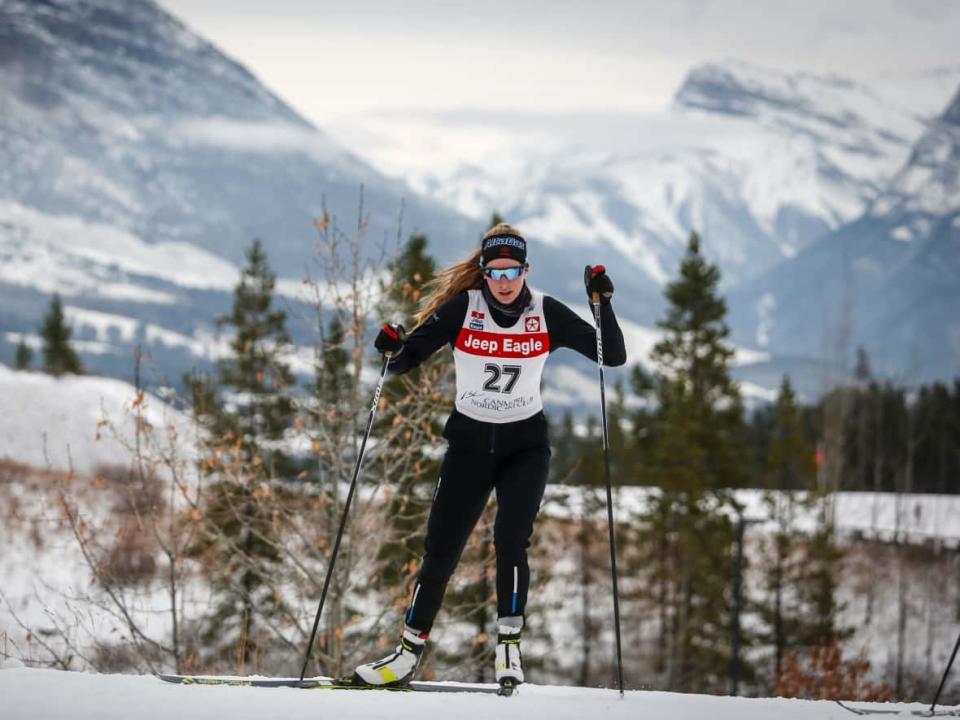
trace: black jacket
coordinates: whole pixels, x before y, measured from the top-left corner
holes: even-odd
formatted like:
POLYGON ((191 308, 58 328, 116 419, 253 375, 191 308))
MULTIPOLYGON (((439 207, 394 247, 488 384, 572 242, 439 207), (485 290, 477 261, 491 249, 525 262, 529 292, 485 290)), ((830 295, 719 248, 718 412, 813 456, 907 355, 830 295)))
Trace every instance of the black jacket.
MULTIPOLYGON (((482 422, 466 417, 454 409, 445 426, 444 435, 450 443, 450 450, 497 452, 547 445, 547 424, 542 412, 520 421, 499 424, 482 422)), ((444 303, 431 318, 414 330, 408 337, 401 352, 391 359, 387 369, 393 374, 402 374, 418 366, 445 344, 453 347, 462 328, 468 305, 468 294, 463 292, 444 303)), ((596 363, 596 328, 585 321, 559 300, 543 295, 543 312, 547 327, 551 353, 562 347, 571 348, 596 363)), ((626 361, 626 351, 623 337, 611 304, 600 304, 600 314, 605 366, 622 366, 626 361)), ((510 317, 489 305, 490 317, 502 328, 511 327, 519 321, 519 317, 510 317)))

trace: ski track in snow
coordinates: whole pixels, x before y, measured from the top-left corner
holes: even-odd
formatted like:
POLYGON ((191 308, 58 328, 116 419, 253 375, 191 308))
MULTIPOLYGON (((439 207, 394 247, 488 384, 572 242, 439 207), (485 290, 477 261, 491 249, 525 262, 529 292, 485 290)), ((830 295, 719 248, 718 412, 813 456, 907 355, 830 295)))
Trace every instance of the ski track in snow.
MULTIPOLYGON (((328 718, 343 720, 388 716, 393 720, 455 717, 459 720, 488 720, 492 715, 501 720, 537 717, 584 719, 602 717, 608 720, 648 718, 652 720, 680 719, 699 720, 823 720, 855 717, 833 702, 762 698, 754 699, 647 691, 627 691, 622 699, 615 689, 523 685, 513 698, 473 694, 385 693, 374 691, 334 691, 273 688, 182 686, 165 684, 150 676, 110 675, 18 668, 0 671, 0 709, 7 720, 62 718, 109 720, 167 720, 171 718, 201 718, 241 720, 328 718)), ((901 709, 903 716, 927 706, 900 704, 881 707, 901 709)))

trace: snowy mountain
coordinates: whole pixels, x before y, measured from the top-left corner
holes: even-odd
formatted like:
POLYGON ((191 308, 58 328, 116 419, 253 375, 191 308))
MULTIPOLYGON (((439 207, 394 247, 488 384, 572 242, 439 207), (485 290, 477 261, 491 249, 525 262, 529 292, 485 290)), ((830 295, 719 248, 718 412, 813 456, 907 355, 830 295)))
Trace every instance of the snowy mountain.
MULTIPOLYGON (((52 293, 60 292, 86 367, 97 373, 128 378, 132 372, 131 348, 142 345, 150 361, 144 379, 148 386, 178 383, 181 373, 219 358, 226 348, 213 320, 227 310, 243 251, 254 237, 262 238, 272 265, 281 275, 278 288, 285 304, 295 310, 316 237, 313 221, 325 203, 347 227, 354 222, 361 185, 369 214, 368 249, 374 255, 383 238, 396 238, 397 215, 403 199, 404 227, 429 232, 432 252, 444 262, 468 250, 482 225, 419 197, 398 180, 385 177, 303 120, 244 69, 148 0, 131 3, 105 0, 71 3, 8 0, 0 6, 0 97, 0 259, 0 358, 9 362, 20 339, 39 349, 38 328, 52 293)), ((531 283, 584 309, 580 266, 598 261, 594 244, 575 237, 562 254, 534 248, 537 269, 531 283)), ((630 340, 631 356, 641 362, 655 339, 642 321, 644 310, 658 303, 658 288, 623 274, 618 277, 618 306, 630 340)), ((574 388, 594 386, 590 366, 575 360, 555 378, 548 374, 552 403, 574 408, 597 401, 574 388)), ((644 245, 627 242, 602 260, 628 268, 644 245)), ((290 322, 295 341, 310 345, 311 324, 290 322)))
MULTIPOLYGON (((674 270, 691 228, 705 236, 705 248, 719 263, 729 286, 749 278, 794 254, 824 233, 856 218, 905 159, 914 140, 923 130, 923 116, 844 78, 776 72, 736 61, 694 67, 678 90, 671 109, 662 115, 637 118, 634 144, 624 149, 563 147, 533 150, 529 157, 460 168, 448 177, 415 177, 413 185, 467 214, 482 216, 495 206, 533 235, 554 246, 598 241, 622 256, 649 282, 660 286, 674 270)), ((602 136, 604 129, 599 118, 595 134, 602 136)))
POLYGON ((3 0, 0 7, 0 324, 0 357, 10 358, 19 334, 35 332, 52 290, 60 292, 78 317, 99 313, 100 322, 77 327, 84 340, 101 342, 87 353, 88 366, 112 375, 130 374, 128 327, 132 320, 156 340, 148 349, 171 376, 209 358, 204 348, 213 318, 226 307, 245 249, 260 237, 288 295, 294 295, 310 262, 318 233, 312 222, 327 208, 344 228, 355 228, 362 187, 368 255, 377 255, 380 245, 397 237, 401 207, 404 234, 414 229, 430 232, 436 243, 450 237, 472 239, 478 230, 456 214, 411 193, 401 182, 389 179, 302 119, 239 64, 200 38, 150 0, 86 0, 82 2, 3 0), (109 343, 97 334, 108 316, 114 317, 109 343))
POLYGON ((895 373, 910 382, 955 376, 960 370, 960 91, 914 145, 908 159, 860 217, 810 246, 792 261, 772 270, 752 285, 736 290, 731 299, 741 337, 753 335, 758 343, 788 353, 802 353, 813 347, 841 353, 840 343, 847 346, 844 358, 851 358, 851 346, 863 345, 882 373, 895 373))
MULTIPOLYGON (((725 288, 742 292, 730 315, 741 348, 763 351, 741 379, 770 390, 789 369, 806 395, 815 393, 818 349, 767 334, 769 300, 751 290, 757 279, 860 216, 907 160, 938 94, 960 82, 958 67, 910 78, 886 78, 869 87, 842 78, 783 73, 729 60, 692 69, 665 113, 614 121, 601 115, 587 118, 589 142, 565 142, 547 118, 533 118, 525 134, 536 139, 524 150, 441 174, 414 172, 391 178, 302 119, 244 69, 150 1, 91 0, 76 2, 5 0, 0 5, 0 359, 9 360, 22 336, 32 343, 51 292, 63 294, 88 367, 103 374, 130 376, 130 347, 142 344, 161 373, 149 383, 175 382, 183 370, 210 362, 224 351, 212 319, 226 310, 244 250, 255 236, 263 240, 286 302, 295 305, 317 235, 312 221, 326 205, 344 227, 354 227, 362 185, 370 255, 395 237, 402 200, 404 234, 413 229, 429 233, 432 251, 442 263, 466 252, 494 208, 524 229, 532 241, 533 285, 572 304, 583 305, 579 266, 600 261, 614 268, 618 313, 629 325, 631 360, 643 361, 663 309, 662 286, 674 274, 691 228, 701 233, 706 254, 723 269, 725 288)), ((558 404, 575 404, 587 365, 572 363, 566 383, 548 379, 558 404)), ((293 326, 295 341, 309 344, 311 329, 293 326)), ((927 196, 923 185, 901 186, 916 199, 927 196)), ((808 304, 819 294, 813 284, 801 289, 808 304)))
MULTIPOLYGON (((771 296, 755 291, 767 271, 785 278, 796 275, 793 319, 802 324, 811 305, 824 302, 816 276, 797 274, 792 259, 856 221, 869 209, 909 199, 920 205, 941 202, 935 186, 902 169, 918 151, 914 145, 960 83, 960 67, 882 79, 870 86, 840 77, 778 72, 735 60, 694 67, 676 92, 671 108, 661 115, 635 118, 635 138, 624 140, 617 121, 611 123, 620 144, 603 147, 604 119, 596 118, 596 143, 542 143, 503 160, 460 167, 447 176, 414 175, 413 186, 463 212, 479 217, 496 207, 548 247, 581 257, 604 255, 615 269, 633 320, 649 327, 662 313, 662 287, 675 271, 691 229, 702 234, 704 252, 721 267, 725 291, 736 293, 729 316, 740 345, 769 351, 772 357, 739 372, 742 379, 775 388, 784 372, 792 373, 805 395, 816 395, 837 376, 825 377, 823 336, 813 325, 804 332, 785 322, 780 332, 769 334, 771 296)), ((911 323, 914 300, 906 297, 920 285, 901 284, 900 320, 886 301, 871 308, 887 322, 911 323)), ((949 325, 949 313, 958 314, 945 299, 938 314, 923 322, 925 331, 949 325)), ((910 365, 902 354, 890 357, 885 369, 904 375, 910 365)), ((949 363, 931 363, 929 376, 950 377, 956 369, 949 363)), ((863 261, 883 265, 879 247, 868 249, 863 261)), ((547 257, 547 272, 554 273, 553 258, 547 257)))
MULTIPOLYGON (((4 98, 0 127, 3 138, 0 178, 4 198, 50 214, 75 216, 116 226, 150 242, 189 242, 235 263, 252 237, 261 237, 269 246, 273 262, 283 275, 299 275, 315 232, 311 221, 320 215, 323 198, 348 226, 355 225, 359 188, 363 184, 375 239, 384 228, 395 234, 400 200, 407 192, 304 121, 240 65, 190 31, 150 0, 90 0, 79 3, 6 0, 2 6, 0 91, 4 98)), ((446 222, 451 216, 423 205, 414 196, 407 209, 412 225, 446 222)))

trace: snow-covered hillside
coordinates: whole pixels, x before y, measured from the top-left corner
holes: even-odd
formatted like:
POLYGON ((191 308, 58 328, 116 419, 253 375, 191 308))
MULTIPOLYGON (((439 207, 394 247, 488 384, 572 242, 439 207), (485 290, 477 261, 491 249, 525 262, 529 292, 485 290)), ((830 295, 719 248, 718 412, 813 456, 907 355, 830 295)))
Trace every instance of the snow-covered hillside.
POLYGON ((100 465, 130 466, 133 459, 135 416, 140 411, 144 420, 161 432, 167 427, 174 428, 182 438, 193 437, 188 417, 153 396, 146 396, 142 405, 135 407, 137 389, 125 382, 104 377, 68 376, 57 378, 38 372, 16 372, 0 364, 0 394, 3 410, 0 414, 0 459, 35 467, 91 473, 100 465))
MULTIPOLYGON (((19 334, 35 332, 52 291, 70 297, 77 310, 103 313, 156 330, 138 341, 172 383, 184 372, 210 361, 206 353, 193 351, 204 343, 217 314, 225 311, 246 247, 261 238, 283 293, 294 296, 313 260, 318 231, 313 222, 329 210, 342 228, 356 228, 361 195, 367 230, 364 256, 376 256, 397 237, 403 208, 403 233, 412 229, 469 238, 475 230, 463 218, 410 192, 402 183, 386 177, 296 114, 241 65, 184 26, 152 0, 93 0, 81 3, 42 3, 29 0, 6 0, 0 4, 0 306, 0 359, 10 360, 19 334)), ((132 346, 117 339, 92 347, 85 359, 95 371, 115 376, 124 375, 132 346)))
MULTIPOLYGON (((832 702, 777 699, 749 699, 659 692, 627 691, 621 699, 616 690, 525 685, 511 698, 473 694, 393 693, 226 687, 183 686, 167 684, 148 676, 100 675, 13 667, 0 671, 0 707, 8 720, 39 720, 68 717, 78 720, 129 720, 132 716, 144 720, 167 720, 171 718, 251 720, 323 717, 346 720, 384 717, 417 720, 453 717, 463 720, 480 720, 540 717, 555 720, 603 717, 609 720, 645 718, 704 720, 838 720, 856 715, 832 702)), ((929 708, 920 704, 874 704, 857 702, 851 706, 899 712, 906 716, 929 708)))
MULTIPOLYGON (((347 225, 355 224, 360 185, 365 187, 372 232, 394 231, 404 186, 385 177, 296 114, 239 63, 231 59, 150 0, 94 0, 82 3, 42 3, 8 0, 0 6, 0 93, 4 101, 0 107, 0 186, 3 196, 45 213, 75 216, 116 226, 148 243, 190 242, 236 263, 253 236, 264 239, 281 274, 298 274, 305 261, 302 250, 315 236, 312 219, 321 215, 321 204, 344 216, 347 225)), ((446 223, 454 218, 408 197, 407 219, 417 224, 446 223)))

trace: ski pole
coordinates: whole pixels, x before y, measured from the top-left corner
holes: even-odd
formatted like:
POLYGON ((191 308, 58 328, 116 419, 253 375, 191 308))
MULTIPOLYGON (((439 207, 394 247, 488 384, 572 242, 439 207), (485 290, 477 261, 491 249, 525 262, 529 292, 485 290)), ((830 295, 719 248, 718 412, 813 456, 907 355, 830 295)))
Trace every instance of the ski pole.
POLYGON ((946 668, 930 708, 930 712, 931 714, 935 713, 935 708, 945 684, 950 671, 960 648, 960 635, 958 635, 957 641, 954 647, 946 668))
POLYGON ((366 428, 361 444, 355 466, 352 479, 344 507, 331 557, 329 563, 309 641, 306 651, 300 676, 300 682, 303 682, 311 654, 322 611, 338 553, 364 455, 366 444, 371 431, 383 386, 391 353, 385 353, 366 428))
POLYGON ((616 559, 616 548, 614 526, 612 492, 611 486, 607 418, 605 404, 605 387, 603 365, 603 354, 600 312, 600 298, 598 292, 593 292, 591 297, 596 329, 597 360, 599 371, 604 464, 607 506, 609 539, 613 587, 615 629, 616 639, 616 654, 618 677, 618 689, 622 699, 624 692, 621 644, 619 601, 616 559))

